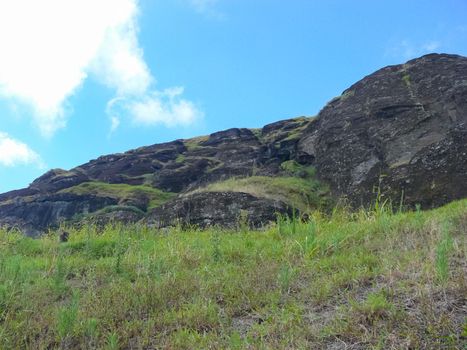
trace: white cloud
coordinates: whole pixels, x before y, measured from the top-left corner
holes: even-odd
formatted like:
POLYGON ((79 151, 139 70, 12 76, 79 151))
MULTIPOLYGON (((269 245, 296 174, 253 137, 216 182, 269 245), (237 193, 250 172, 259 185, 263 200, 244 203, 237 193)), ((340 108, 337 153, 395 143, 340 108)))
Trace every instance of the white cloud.
POLYGON ((45 166, 40 157, 36 152, 29 148, 29 146, 24 143, 19 141, 12 138, 6 133, 0 132, 0 165, 3 166, 10 167, 15 166, 21 164, 34 164, 43 169, 45 166))
POLYGON ((118 128, 120 124, 120 120, 119 117, 115 116, 110 116, 111 125, 110 134, 111 134, 118 128))
MULTIPOLYGON (((110 88, 115 89, 117 97, 128 99, 155 94, 151 89, 155 81, 143 57, 143 52, 138 43, 137 34, 138 0, 45 0, 37 1, 25 0, 5 1, 1 0, 0 5, 0 96, 10 98, 13 103, 21 102, 32 107, 34 119, 43 135, 50 136, 57 130, 66 125, 66 118, 71 107, 67 104, 67 100, 83 83, 87 77, 91 75, 110 88)), ((116 128, 117 124, 113 122, 111 127, 116 128)))
POLYGON ((405 39, 390 45, 386 51, 386 56, 391 56, 400 59, 406 60, 418 57, 435 51, 441 47, 441 42, 433 40, 420 43, 416 43, 411 40, 405 39))
POLYGON ((155 91, 137 98, 117 98, 108 103, 107 113, 111 116, 112 124, 116 123, 117 127, 120 122, 116 115, 127 114, 131 115, 134 124, 146 126, 161 125, 165 125, 166 127, 185 126, 192 124, 203 117, 203 112, 198 109, 193 103, 181 97, 184 90, 182 86, 165 90, 161 92, 155 91), (114 120, 115 117, 118 121, 114 120))

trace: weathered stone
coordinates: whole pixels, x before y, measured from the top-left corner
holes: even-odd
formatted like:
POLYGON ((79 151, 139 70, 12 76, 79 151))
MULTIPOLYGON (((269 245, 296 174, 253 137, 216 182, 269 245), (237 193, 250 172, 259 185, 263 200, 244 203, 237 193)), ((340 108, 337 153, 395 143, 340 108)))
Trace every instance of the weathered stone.
POLYGON ((108 224, 129 223, 135 223, 143 219, 144 215, 142 212, 134 211, 131 207, 127 208, 122 207, 109 210, 105 210, 97 212, 87 216, 84 220, 80 220, 80 223, 91 224, 101 228, 108 224))
POLYGON ((40 196, 30 201, 18 201, 6 203, 0 203, 0 226, 15 227, 21 229, 26 234, 30 236, 36 236, 43 232, 49 227, 58 226, 61 222, 69 220, 78 215, 87 214, 110 205, 118 204, 114 199, 89 195, 79 195, 68 193, 58 193, 49 195, 40 196))
POLYGON ((330 184, 336 196, 346 196, 354 204, 366 204, 376 197, 372 188, 378 185, 386 196, 398 201, 403 191, 406 205, 419 203, 426 207, 438 206, 451 200, 467 196, 466 146, 467 118, 467 58, 454 55, 431 54, 399 65, 384 68, 356 83, 331 102, 320 112, 316 123, 310 125, 299 145, 300 151, 315 159, 314 163, 321 178, 330 184))
POLYGON ((283 213, 291 214, 291 209, 286 206, 283 202, 270 200, 265 198, 258 198, 247 193, 235 192, 201 192, 186 196, 181 196, 153 210, 148 216, 146 220, 147 224, 160 228, 178 224, 194 226, 204 228, 217 225, 230 228, 235 228, 242 224, 257 228, 266 225, 276 220, 276 213, 283 213))
POLYGON ((89 177, 81 171, 77 170, 68 171, 61 169, 54 169, 47 172, 43 175, 36 179, 29 187, 31 190, 35 190, 42 193, 50 193, 57 192, 65 188, 72 187, 84 182, 89 181, 89 177))

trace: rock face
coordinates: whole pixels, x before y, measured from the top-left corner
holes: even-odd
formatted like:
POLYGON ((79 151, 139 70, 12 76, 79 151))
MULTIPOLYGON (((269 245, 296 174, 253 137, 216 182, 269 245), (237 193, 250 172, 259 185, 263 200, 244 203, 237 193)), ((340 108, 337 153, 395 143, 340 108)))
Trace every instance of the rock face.
POLYGON ((317 122, 309 126, 305 137, 300 140, 299 149, 315 158, 314 163, 322 179, 330 183, 336 195, 344 195, 356 204, 368 203, 374 196, 372 187, 379 185, 382 192, 397 201, 403 192, 405 203, 410 204, 420 203, 424 208, 439 205, 455 199, 467 196, 467 58, 458 56, 431 54, 401 65, 386 67, 356 83, 327 105, 320 113, 317 122))
POLYGON ((4 202, 0 205, 1 223, 9 227, 16 227, 23 230, 26 235, 35 236, 43 232, 49 227, 58 225, 62 222, 72 218, 77 215, 91 213, 107 206, 117 204, 114 199, 89 195, 78 195, 63 193, 49 194, 39 195, 33 200, 26 199, 19 197, 7 202, 4 202))
POLYGON ((247 193, 235 192, 202 192, 187 196, 183 196, 168 202, 160 207, 153 210, 149 215, 146 221, 149 225, 155 226, 159 228, 179 224, 183 226, 190 225, 194 225, 201 228, 205 228, 211 226, 221 226, 231 228, 235 228, 242 224, 258 228, 267 223, 276 219, 276 213, 286 213, 291 215, 292 211, 285 203, 264 198, 258 198, 247 193))
POLYGON ((155 223, 159 227, 172 224, 180 219, 180 223, 205 227, 211 224, 234 227, 240 218, 240 213, 247 213, 247 222, 254 228, 275 220, 276 212, 287 213, 291 210, 285 203, 255 196, 245 193, 225 193, 221 196, 212 192, 186 197, 186 193, 208 184, 236 177, 245 177, 253 175, 272 176, 284 175, 281 165, 283 161, 294 158, 300 133, 312 120, 308 118, 303 117, 268 125, 264 130, 234 129, 218 132, 208 136, 185 140, 180 140, 141 148, 124 153, 104 156, 70 170, 54 169, 39 177, 26 189, 0 194, 0 226, 17 227, 29 235, 36 236, 50 227, 55 227, 65 221, 90 220, 99 225, 115 221, 134 222, 141 220, 155 223), (150 206, 150 198, 145 195, 148 188, 158 189, 169 195, 177 192, 181 197, 155 209, 150 206), (126 185, 118 199, 118 194, 108 195, 105 186, 98 192, 99 184, 126 185), (87 183, 93 183, 93 191, 85 191, 87 183), (190 212, 187 206, 189 201, 195 210, 190 212), (130 190, 133 195, 129 196, 124 191, 130 190), (291 137, 289 130, 293 130, 296 134, 291 137), (140 191, 143 186, 146 191, 140 191))
POLYGON ((267 125, 261 129, 231 129, 206 136, 143 147, 124 153, 104 156, 70 170, 53 169, 36 180, 27 188, 0 194, 0 226, 19 227, 28 234, 35 235, 64 221, 83 216, 105 223, 114 220, 129 222, 140 221, 160 227, 178 222, 205 227, 210 225, 237 226, 240 215, 252 226, 258 227, 274 219, 276 212, 290 213, 290 203, 261 197, 254 191, 247 193, 231 190, 211 192, 199 191, 200 187, 232 178, 254 176, 290 176, 283 164, 315 168, 319 180, 328 184, 334 198, 346 197, 353 205, 366 205, 375 199, 374 189, 377 185, 384 196, 398 203, 402 195, 406 205, 421 204, 423 208, 441 205, 449 201, 467 196, 467 58, 454 55, 430 54, 403 64, 384 68, 362 79, 326 105, 317 117, 285 120, 267 125), (163 200, 156 201, 152 191, 162 190, 163 200))

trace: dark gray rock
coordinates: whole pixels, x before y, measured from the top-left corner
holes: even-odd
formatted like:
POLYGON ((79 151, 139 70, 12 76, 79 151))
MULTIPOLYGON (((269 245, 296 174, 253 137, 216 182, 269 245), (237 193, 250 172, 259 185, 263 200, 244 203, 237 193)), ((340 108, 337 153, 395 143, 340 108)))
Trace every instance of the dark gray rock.
POLYGON ((386 196, 398 201, 403 191, 406 204, 420 203, 424 207, 438 206, 452 200, 467 197, 467 155, 466 151, 467 113, 467 58, 454 55, 431 54, 399 65, 384 68, 358 82, 332 101, 320 112, 316 123, 309 125, 306 135, 300 140, 299 151, 315 159, 314 163, 321 178, 330 184, 336 196, 346 196, 355 205, 366 204, 375 198, 374 187, 378 185, 386 196))
POLYGON ((217 225, 230 228, 235 228, 244 223, 251 227, 259 228, 268 224, 276 220, 277 213, 286 214, 291 214, 291 210, 283 202, 262 198, 258 198, 246 193, 236 192, 201 192, 186 196, 182 196, 171 201, 152 211, 146 220, 147 224, 160 228, 180 224, 184 226, 188 225, 203 228, 217 225))
POLYGON ((0 203, 0 226, 15 227, 21 230, 26 234, 30 236, 36 236, 43 232, 50 227, 56 227, 62 222, 69 220, 79 215, 83 215, 94 212, 107 206, 117 204, 115 199, 88 195, 79 195, 68 193, 59 193, 49 195, 39 196, 33 199, 26 200, 19 198, 14 201, 4 203, 0 203))
POLYGON ((91 180, 113 183, 130 183, 134 185, 143 184, 146 180, 145 175, 152 174, 157 172, 164 168, 167 163, 174 162, 179 155, 186 150, 182 141, 178 140, 177 141, 139 148, 125 153, 103 156, 89 162, 78 167, 77 169, 86 173, 91 180))
POLYGON ((144 212, 136 210, 132 207, 115 206, 117 207, 108 207, 87 216, 83 219, 79 220, 78 224, 90 224, 95 225, 99 228, 104 228, 107 224, 130 223, 135 223, 139 221, 145 217, 144 212))
POLYGON ((34 181, 32 183, 29 187, 30 190, 34 191, 41 193, 52 193, 57 192, 63 189, 78 185, 84 182, 89 181, 89 177, 81 171, 77 170, 68 171, 61 169, 52 169, 41 176, 34 181))

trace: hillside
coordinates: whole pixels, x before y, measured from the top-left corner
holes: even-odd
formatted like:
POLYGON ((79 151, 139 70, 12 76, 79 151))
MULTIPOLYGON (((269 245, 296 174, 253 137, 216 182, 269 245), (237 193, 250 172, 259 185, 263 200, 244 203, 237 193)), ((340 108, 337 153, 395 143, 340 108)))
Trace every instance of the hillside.
POLYGON ((382 205, 367 211, 350 212, 336 209, 330 218, 315 213, 308 222, 282 220, 265 231, 251 231, 241 226, 237 231, 214 229, 201 231, 173 228, 166 231, 152 229, 145 225, 106 227, 102 233, 89 226, 70 230, 70 242, 59 243, 54 232, 36 240, 0 229, 0 343, 2 349, 400 349, 464 349, 467 342, 467 241, 467 199, 430 211, 416 211, 394 214, 382 205))
POLYGON ((120 154, 107 155, 69 170, 54 169, 35 180, 28 188, 10 192, 0 195, 0 226, 21 228, 27 235, 36 236, 64 222, 95 222, 103 225, 110 221, 141 222, 160 228, 178 224, 205 227, 216 225, 233 228, 242 220, 252 227, 267 226, 279 213, 291 215, 293 210, 310 214, 316 209, 327 211, 335 202, 344 200, 354 207, 367 206, 375 199, 376 187, 384 199, 390 200, 397 206, 432 208, 467 196, 467 81, 467 58, 455 55, 430 54, 400 65, 386 67, 362 79, 326 105, 316 117, 303 117, 276 122, 259 129, 230 129, 206 136, 143 147, 120 154))

